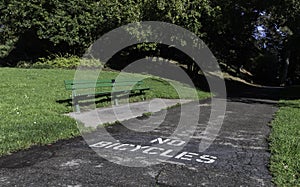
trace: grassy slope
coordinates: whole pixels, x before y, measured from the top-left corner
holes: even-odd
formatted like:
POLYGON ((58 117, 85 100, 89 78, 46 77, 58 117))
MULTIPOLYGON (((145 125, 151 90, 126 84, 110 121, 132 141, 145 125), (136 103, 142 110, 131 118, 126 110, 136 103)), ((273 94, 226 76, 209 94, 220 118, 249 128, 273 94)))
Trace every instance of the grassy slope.
POLYGON ((276 117, 272 123, 272 132, 270 137, 271 145, 271 154, 272 152, 271 160, 271 164, 270 169, 274 176, 274 182, 279 186, 300 186, 300 100, 290 100, 288 101, 280 101, 281 107, 277 113, 276 117))
MULTIPOLYGON (((74 120, 61 114, 72 111, 71 107, 64 104, 60 104, 55 101, 59 100, 68 99, 71 93, 65 90, 63 80, 69 79, 73 79, 75 71, 73 70, 45 69, 22 69, 0 68, 0 74, 1 80, 0 85, 1 91, 0 114, 1 118, 0 123, 0 156, 21 149, 27 148, 33 145, 46 144, 54 142, 60 139, 65 139, 80 135, 74 120)), ((179 98, 175 90, 167 82, 156 79, 146 79, 145 84, 153 89, 147 93, 147 98, 161 97, 164 98, 179 98)), ((117 76, 118 72, 102 72, 100 78, 109 79, 117 76)), ((182 85, 177 83, 182 90, 185 90, 187 99, 191 89, 187 88, 182 85)), ((204 98, 209 96, 209 94, 198 91, 199 98, 204 98)), ((99 105, 107 105, 110 103, 103 103, 99 105)), ((141 98, 137 97, 132 100, 138 100, 141 98)), ((142 75, 133 75, 137 77, 142 75)))

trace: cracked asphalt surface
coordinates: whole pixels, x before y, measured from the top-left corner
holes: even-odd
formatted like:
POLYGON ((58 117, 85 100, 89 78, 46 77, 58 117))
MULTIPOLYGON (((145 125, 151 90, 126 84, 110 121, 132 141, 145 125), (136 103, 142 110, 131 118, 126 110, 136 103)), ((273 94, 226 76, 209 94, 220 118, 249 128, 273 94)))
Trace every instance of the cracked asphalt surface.
MULTIPOLYGON (((173 155, 169 151, 160 162, 153 164, 158 158, 163 158, 158 152, 163 149, 151 150, 141 149, 131 154, 129 148, 124 151, 117 149, 99 146, 93 149, 103 152, 104 158, 100 157, 94 150, 90 148, 82 137, 61 141, 51 145, 43 146, 35 146, 28 150, 22 151, 0 158, 0 186, 67 186, 79 187, 90 186, 273 186, 268 168, 270 154, 267 139, 271 129, 268 125, 277 109, 276 101, 245 98, 237 98, 227 99, 227 110, 222 128, 211 146, 203 152, 198 151, 200 141, 203 137, 201 134, 206 127, 210 111, 210 101, 206 100, 185 104, 186 108, 200 107, 200 115, 196 130, 190 140, 179 152, 173 155), (117 154, 121 156, 116 159, 127 159, 132 162, 139 162, 144 161, 144 167, 129 167, 120 165, 105 158, 115 158, 117 154), (183 151, 186 155, 182 156, 183 151)), ((107 131, 122 145, 131 145, 131 150, 135 145, 154 146, 159 146, 159 141, 152 144, 148 143, 158 138, 167 139, 174 131, 178 123, 181 107, 175 107, 167 110, 164 122, 156 128, 148 132, 137 132, 129 129, 130 125, 151 125, 164 112, 158 112, 149 117, 128 120, 121 124, 106 127, 107 131)), ((105 137, 98 131, 84 137, 92 137, 94 143, 105 141, 105 137)), ((171 145, 166 145, 164 150, 173 149, 171 145)), ((176 140, 180 140, 183 133, 176 136, 176 140)))

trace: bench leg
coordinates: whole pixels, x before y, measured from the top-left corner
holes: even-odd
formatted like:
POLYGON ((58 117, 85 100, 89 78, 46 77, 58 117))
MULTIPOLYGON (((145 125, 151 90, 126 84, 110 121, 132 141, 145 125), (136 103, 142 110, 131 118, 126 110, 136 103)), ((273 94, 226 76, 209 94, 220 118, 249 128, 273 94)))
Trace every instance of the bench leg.
POLYGON ((77 97, 76 96, 76 91, 74 90, 72 90, 72 99, 75 110, 76 113, 80 113, 80 108, 77 97))
POLYGON ((145 95, 143 91, 141 90, 140 89, 140 94, 142 97, 143 102, 145 99, 145 95))
POLYGON ((118 105, 119 103, 118 102, 118 98, 116 94, 112 94, 111 96, 111 100, 115 101, 114 102, 114 105, 118 105))
POLYGON ((76 113, 80 113, 80 107, 78 103, 75 104, 75 109, 76 113))
POLYGON ((118 98, 116 96, 114 99, 114 105, 117 105, 115 106, 119 105, 118 102, 118 98))
POLYGON ((77 100, 74 100, 75 110, 76 113, 80 113, 80 108, 79 104, 77 100))
POLYGON ((75 111, 76 113, 80 113, 80 106, 77 98, 75 97, 74 96, 73 100, 75 111))

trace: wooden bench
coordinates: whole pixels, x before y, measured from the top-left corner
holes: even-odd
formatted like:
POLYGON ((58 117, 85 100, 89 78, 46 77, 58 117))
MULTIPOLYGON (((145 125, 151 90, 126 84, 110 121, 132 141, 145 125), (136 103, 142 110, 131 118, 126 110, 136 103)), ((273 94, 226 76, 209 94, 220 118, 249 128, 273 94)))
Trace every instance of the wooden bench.
POLYGON ((140 95, 144 95, 146 90, 150 90, 150 88, 144 86, 143 81, 139 80, 120 80, 116 81, 115 79, 108 79, 104 80, 64 80, 66 90, 71 90, 72 92, 71 98, 75 107, 75 112, 80 112, 79 100, 95 99, 95 97, 106 97, 114 100, 114 104, 118 106, 118 97, 121 96, 136 94, 140 95))

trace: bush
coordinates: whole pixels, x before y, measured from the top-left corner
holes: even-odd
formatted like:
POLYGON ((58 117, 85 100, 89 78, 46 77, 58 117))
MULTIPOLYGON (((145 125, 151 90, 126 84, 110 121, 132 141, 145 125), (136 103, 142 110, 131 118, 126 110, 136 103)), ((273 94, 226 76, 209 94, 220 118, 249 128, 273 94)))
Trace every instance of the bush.
POLYGON ((69 69, 75 69, 79 66, 86 68, 101 68, 104 66, 103 65, 98 59, 94 59, 80 58, 76 56, 70 56, 66 57, 61 57, 49 58, 51 57, 45 58, 40 58, 39 61, 33 64, 29 62, 21 61, 18 63, 18 67, 21 68, 26 68, 45 69, 52 69, 56 68, 69 69))
MULTIPOLYGON (((81 55, 91 43, 103 34, 117 27, 130 22, 139 21, 137 13, 138 6, 135 1, 129 0, 125 2, 120 2, 117 0, 103 0, 99 1, 89 0, 71 0, 67 1, 59 0, 41 1, 31 0, 25 1, 13 0, 5 1, 0 1, 0 44, 12 43, 12 46, 17 45, 17 38, 21 38, 25 34, 31 34, 30 38, 25 37, 25 40, 21 42, 21 46, 32 44, 31 37, 35 38, 39 45, 32 45, 33 50, 37 50, 40 54, 33 54, 33 57, 29 58, 31 61, 35 56, 44 57, 44 53, 51 52, 49 53, 64 54, 71 53, 75 55, 81 55)), ((0 46, 0 55, 6 56, 9 50, 0 46)), ((22 56, 17 60, 28 60, 22 56)))
POLYGON ((20 61, 17 63, 17 67, 20 68, 31 68, 32 66, 32 62, 24 61, 20 61))
POLYGON ((57 57, 53 59, 45 58, 40 58, 38 62, 32 65, 33 68, 57 68, 70 69, 74 69, 80 66, 88 68, 99 68, 103 67, 102 63, 97 59, 94 59, 80 58, 76 56, 72 56, 68 57, 57 57))
MULTIPOLYGON (((12 43, 12 46, 19 44, 18 51, 30 51, 25 54, 15 54, 9 57, 18 60, 35 60, 40 57, 44 57, 50 54, 67 54, 82 55, 89 46, 97 39, 105 33, 117 27, 131 23, 150 20, 153 21, 163 21, 176 24, 182 26, 200 36, 204 34, 199 30, 203 27, 201 23, 207 16, 209 21, 215 19, 215 8, 211 7, 209 2, 205 0, 200 1, 182 0, 174 0, 170 1, 164 0, 159 2, 148 0, 139 1, 133 0, 95 0, 71 0, 67 1, 59 0, 42 1, 32 0, 25 1, 13 0, 0 1, 0 44, 12 43), (16 40, 16 38, 20 38, 25 40, 16 40)), ((8 49, 1 49, 0 45, 0 55, 6 56, 8 49)))
POLYGON ((255 81, 261 84, 268 85, 278 85, 279 81, 278 76, 277 78, 278 73, 279 69, 278 71, 279 64, 278 60, 275 55, 269 54, 263 54, 253 59, 253 60, 251 64, 249 64, 249 67, 247 67, 254 76, 255 81))

